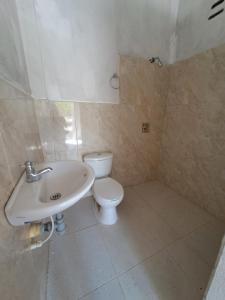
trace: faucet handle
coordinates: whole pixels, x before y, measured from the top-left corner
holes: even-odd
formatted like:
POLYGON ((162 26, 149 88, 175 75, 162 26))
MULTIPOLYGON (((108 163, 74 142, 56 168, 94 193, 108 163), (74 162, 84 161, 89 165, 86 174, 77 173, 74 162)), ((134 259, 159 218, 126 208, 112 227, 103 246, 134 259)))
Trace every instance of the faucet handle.
POLYGON ((33 166, 33 162, 31 161, 26 161, 24 164, 25 167, 33 166))
POLYGON ((26 170, 28 171, 29 169, 30 171, 34 170, 33 162, 31 161, 26 161, 24 165, 26 170))
POLYGON ((20 163, 18 166, 23 169, 30 166, 33 166, 33 162, 31 161, 25 161, 24 163, 20 163))

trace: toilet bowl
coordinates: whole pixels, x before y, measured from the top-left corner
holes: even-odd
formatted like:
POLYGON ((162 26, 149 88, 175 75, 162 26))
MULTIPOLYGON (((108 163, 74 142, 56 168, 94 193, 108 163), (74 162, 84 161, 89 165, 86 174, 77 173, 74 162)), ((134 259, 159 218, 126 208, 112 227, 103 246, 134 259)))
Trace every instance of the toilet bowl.
POLYGON ((111 171, 113 154, 109 152, 104 152, 102 153, 94 153, 84 156, 84 160, 88 165, 92 167, 95 173, 95 178, 96 176, 95 182, 92 189, 94 198, 96 202, 100 207, 100 211, 96 211, 97 216, 99 220, 102 224, 110 225, 115 224, 118 218, 117 211, 116 207, 120 204, 122 200, 124 195, 124 191, 122 185, 115 180, 109 177, 111 171))
POLYGON ((93 187, 93 191, 94 197, 96 201, 100 206, 100 210, 98 214, 99 221, 103 224, 110 225, 115 224, 118 218, 116 208, 120 203, 123 199, 124 193, 122 186, 118 182, 111 178, 107 177, 108 178, 98 179, 96 180, 93 187))

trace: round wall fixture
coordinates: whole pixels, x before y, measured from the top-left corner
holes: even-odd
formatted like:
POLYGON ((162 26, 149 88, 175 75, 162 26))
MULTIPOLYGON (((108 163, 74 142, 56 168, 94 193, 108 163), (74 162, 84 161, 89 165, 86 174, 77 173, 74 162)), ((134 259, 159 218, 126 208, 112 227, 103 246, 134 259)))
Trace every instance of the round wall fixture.
POLYGON ((117 73, 114 73, 110 79, 110 85, 113 89, 118 90, 120 87, 119 81, 119 77, 117 73))

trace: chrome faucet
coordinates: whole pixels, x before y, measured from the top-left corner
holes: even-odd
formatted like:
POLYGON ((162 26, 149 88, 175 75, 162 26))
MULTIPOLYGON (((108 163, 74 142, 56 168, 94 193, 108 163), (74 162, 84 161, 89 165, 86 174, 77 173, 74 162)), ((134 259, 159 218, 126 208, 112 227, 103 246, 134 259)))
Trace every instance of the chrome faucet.
POLYGON ((33 162, 29 161, 26 161, 25 164, 26 178, 26 182, 29 183, 35 182, 40 180, 43 174, 47 173, 53 170, 51 167, 48 167, 44 169, 37 171, 35 169, 33 165, 33 162))

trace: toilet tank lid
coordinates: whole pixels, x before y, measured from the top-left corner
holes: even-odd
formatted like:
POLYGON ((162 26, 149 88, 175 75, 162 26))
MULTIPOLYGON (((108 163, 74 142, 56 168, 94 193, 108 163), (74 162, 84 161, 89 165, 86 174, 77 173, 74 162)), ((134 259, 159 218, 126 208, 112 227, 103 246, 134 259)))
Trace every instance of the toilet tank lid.
POLYGON ((88 154, 84 156, 84 161, 92 161, 103 160, 107 159, 112 158, 113 154, 110 152, 97 152, 89 154, 88 154))

